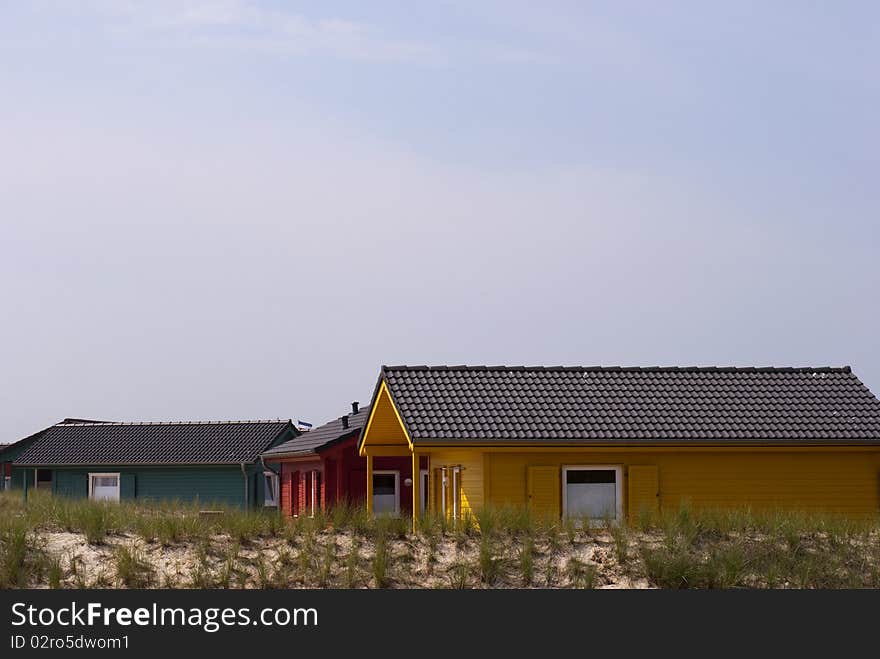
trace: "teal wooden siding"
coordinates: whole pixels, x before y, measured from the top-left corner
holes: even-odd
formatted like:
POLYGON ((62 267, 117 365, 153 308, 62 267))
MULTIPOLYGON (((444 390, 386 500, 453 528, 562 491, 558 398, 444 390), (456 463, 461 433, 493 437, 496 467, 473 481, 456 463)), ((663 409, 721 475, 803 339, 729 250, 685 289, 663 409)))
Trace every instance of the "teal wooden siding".
POLYGON ((135 474, 123 472, 120 475, 120 498, 124 500, 127 499, 132 499, 136 498, 136 488, 135 490, 136 479, 135 474))
POLYGON ((17 489, 21 489, 26 480, 29 489, 34 486, 34 472, 33 468, 17 468, 13 467, 11 481, 12 488, 17 489))
MULTIPOLYGON (((76 498, 88 497, 88 472, 120 473, 120 498, 126 500, 174 500, 208 506, 212 504, 242 506, 245 498, 245 479, 239 466, 201 467, 173 467, 103 466, 53 469, 53 492, 58 495, 76 498)), ((264 501, 263 490, 262 465, 246 465, 248 503, 250 507, 262 507, 264 501)), ((13 486, 20 488, 24 478, 28 478, 28 487, 33 488, 33 468, 13 468, 13 486)))
POLYGON ((169 469, 142 470, 135 473, 134 488, 138 499, 196 501, 206 504, 215 503, 227 505, 242 505, 244 497, 244 480, 239 468, 179 468, 169 469))
POLYGON ((87 473, 68 470, 53 470, 53 492, 56 494, 76 498, 85 498, 88 494, 88 480, 87 473))

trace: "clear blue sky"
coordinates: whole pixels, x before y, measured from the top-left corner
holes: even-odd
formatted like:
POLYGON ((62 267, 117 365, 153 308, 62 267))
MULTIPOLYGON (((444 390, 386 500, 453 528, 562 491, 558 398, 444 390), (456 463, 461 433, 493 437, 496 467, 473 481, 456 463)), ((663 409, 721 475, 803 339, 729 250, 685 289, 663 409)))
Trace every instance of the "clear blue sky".
POLYGON ((0 4, 0 357, 0 441, 17 439, 65 416, 136 420, 294 417, 319 423, 343 413, 352 399, 367 401, 382 363, 850 365, 869 387, 880 393, 880 184, 880 4, 869 2, 468 2, 394 3, 390 2, 97 1, 73 3, 41 1, 0 4))

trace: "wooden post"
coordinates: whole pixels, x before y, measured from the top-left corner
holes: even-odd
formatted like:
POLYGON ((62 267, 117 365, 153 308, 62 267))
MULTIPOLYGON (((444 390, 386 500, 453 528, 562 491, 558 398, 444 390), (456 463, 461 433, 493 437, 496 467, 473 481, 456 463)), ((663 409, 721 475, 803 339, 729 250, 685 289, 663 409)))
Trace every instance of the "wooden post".
POLYGON ((420 512, 421 496, 420 490, 421 486, 420 461, 419 454, 413 451, 412 456, 412 490, 413 508, 412 512, 413 516, 413 531, 415 534, 418 530, 418 524, 420 512))
POLYGON ((373 510, 373 456, 368 454, 366 457, 367 464, 366 475, 366 505, 368 514, 372 514, 373 510))

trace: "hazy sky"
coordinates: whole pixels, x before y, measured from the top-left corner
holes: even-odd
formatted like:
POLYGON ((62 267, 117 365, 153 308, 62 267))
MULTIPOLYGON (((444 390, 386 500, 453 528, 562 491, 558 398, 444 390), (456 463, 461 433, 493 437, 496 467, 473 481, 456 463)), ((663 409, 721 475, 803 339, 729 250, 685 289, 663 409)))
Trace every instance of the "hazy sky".
POLYGON ((374 2, 120 1, 6 2, 0 4, 0 224, 0 442, 14 440, 67 416, 122 420, 297 418, 319 423, 344 413, 353 399, 367 403, 382 363, 709 365, 851 365, 868 386, 880 393, 880 5, 874 2, 478 2, 474 1, 374 2))

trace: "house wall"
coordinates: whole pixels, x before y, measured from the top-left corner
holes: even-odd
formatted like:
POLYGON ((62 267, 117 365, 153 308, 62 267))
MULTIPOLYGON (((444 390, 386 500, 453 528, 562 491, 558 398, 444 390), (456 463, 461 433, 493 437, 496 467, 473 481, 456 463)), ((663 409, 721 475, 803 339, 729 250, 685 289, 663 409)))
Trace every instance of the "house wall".
MULTIPOLYGON (((88 496, 88 474, 97 472, 120 473, 120 498, 124 500, 138 499, 147 501, 172 500, 209 506, 213 504, 222 505, 243 506, 245 498, 245 482, 239 466, 151 467, 124 465, 109 466, 103 465, 91 467, 53 468, 52 492, 58 495, 78 498, 88 496)), ((248 507, 261 508, 264 502, 262 467, 258 465, 246 465, 248 496, 248 507)), ((33 486, 33 468, 15 467, 13 471, 13 480, 19 488, 26 477, 29 488, 33 486)))
POLYGON ((532 466, 550 466, 561 469, 562 465, 623 465, 623 510, 627 510, 629 468, 633 465, 655 465, 659 479, 659 510, 675 509, 683 502, 699 507, 768 509, 777 508, 819 513, 829 512, 857 515, 876 515, 880 510, 880 449, 843 448, 830 450, 816 447, 777 448, 763 447, 735 449, 690 448, 662 451, 643 449, 620 451, 587 449, 558 452, 481 452, 477 450, 443 453, 431 452, 432 464, 461 462, 464 466, 462 482, 462 507, 474 508, 484 501, 492 505, 526 505, 527 467, 532 466))
MULTIPOLYGON (((412 459, 409 457, 380 457, 378 456, 373 458, 373 467, 374 471, 395 471, 399 472, 399 505, 401 514, 412 514, 412 486, 409 487, 405 486, 405 479, 412 479, 412 459)), ((427 456, 421 460, 423 466, 427 465, 427 456)), ((366 459, 360 458, 365 465, 366 459)), ((364 477, 364 489, 366 486, 366 481, 364 477)))
MULTIPOLYGON (((303 475, 314 468, 321 472, 321 484, 319 490, 322 508, 326 510, 339 502, 346 501, 353 505, 362 505, 366 496, 366 459, 357 454, 357 437, 348 440, 338 443, 321 452, 315 459, 290 458, 266 463, 275 468, 280 464, 281 474, 281 496, 282 512, 287 516, 299 514, 298 502, 305 501, 306 489, 306 480, 303 475)), ((412 477, 412 463, 410 457, 375 457, 374 470, 399 471, 401 511, 412 511, 412 488, 404 485, 405 480, 412 477)), ((423 467, 427 467, 427 456, 421 460, 423 467)))
POLYGON ((322 450, 320 454, 323 466, 327 474, 327 504, 331 506, 337 503, 346 502, 352 505, 362 505, 366 495, 366 460, 357 454, 357 438, 353 437, 322 450))
POLYGON ((23 451, 30 447, 39 436, 39 433, 33 436, 20 441, 6 447, 0 454, 0 490, 4 489, 6 483, 5 479, 9 475, 9 488, 21 489, 23 480, 23 474, 15 472, 12 463, 23 451))
MULTIPOLYGON (((432 493, 430 500, 433 504, 434 510, 439 510, 441 503, 439 493, 436 470, 446 466, 448 470, 455 466, 460 467, 459 499, 461 507, 460 513, 464 515, 473 513, 484 505, 486 501, 484 487, 484 454, 478 450, 459 449, 455 450, 431 450, 427 456, 430 465, 429 478, 429 487, 432 493)), ((452 506, 450 494, 447 498, 447 513, 451 514, 452 506)), ((452 472, 448 471, 448 479, 452 480, 452 472)), ((423 463, 423 468, 428 463, 423 463)))
MULTIPOLYGON (((308 499, 308 480, 307 475, 315 469, 322 473, 320 485, 317 493, 319 501, 323 501, 325 496, 324 491, 326 484, 323 474, 323 468, 319 459, 294 461, 288 460, 280 462, 281 480, 280 493, 282 514, 286 516, 298 515, 306 507, 308 499)), ((267 463, 275 469, 280 465, 274 461, 267 463)))

